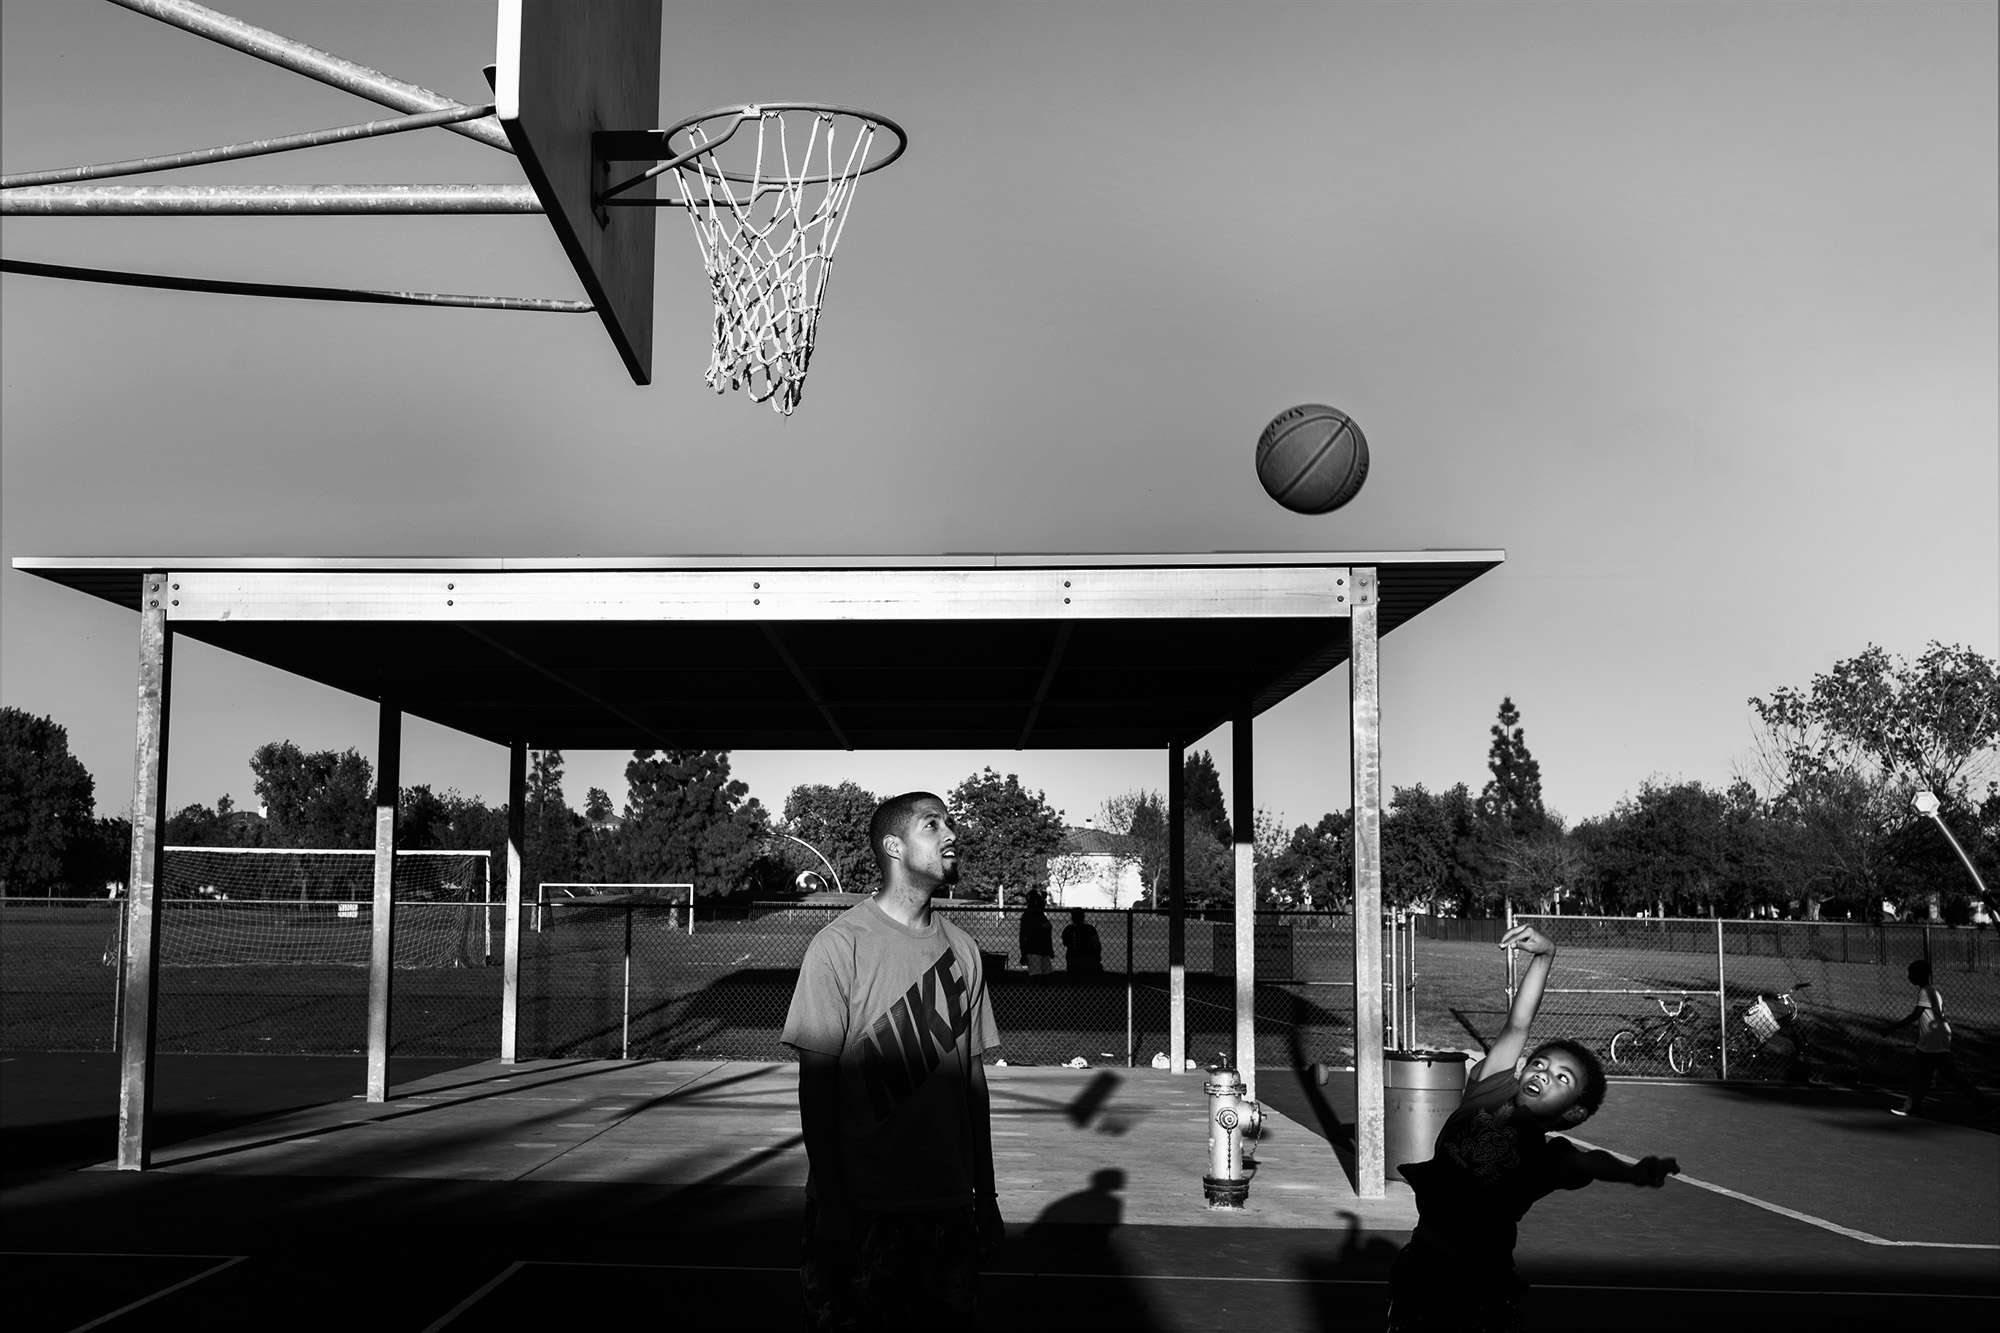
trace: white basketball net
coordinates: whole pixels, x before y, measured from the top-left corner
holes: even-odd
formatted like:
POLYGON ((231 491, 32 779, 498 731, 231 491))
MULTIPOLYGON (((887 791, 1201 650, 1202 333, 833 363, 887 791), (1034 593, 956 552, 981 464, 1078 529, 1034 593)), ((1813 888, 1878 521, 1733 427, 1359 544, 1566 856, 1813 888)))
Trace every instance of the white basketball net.
MULTIPOLYGON (((753 163, 746 164, 748 121, 737 132, 729 169, 741 179, 726 179, 716 152, 701 153, 674 173, 701 249, 714 303, 713 356, 704 379, 717 392, 738 388, 786 415, 800 402, 834 250, 877 129, 864 120, 846 145, 836 144, 836 116, 823 112, 750 109, 757 121, 753 163)), ((688 129, 692 149, 712 141, 702 124, 688 129)))

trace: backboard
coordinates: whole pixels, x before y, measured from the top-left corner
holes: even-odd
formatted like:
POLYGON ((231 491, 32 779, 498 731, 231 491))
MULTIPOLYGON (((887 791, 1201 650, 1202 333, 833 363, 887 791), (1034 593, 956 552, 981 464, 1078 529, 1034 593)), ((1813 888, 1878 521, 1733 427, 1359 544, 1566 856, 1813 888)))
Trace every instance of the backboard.
MULTIPOLYGON (((605 167, 593 153, 592 134, 656 128, 661 67, 662 0, 499 0, 496 52, 495 111, 571 262, 636 384, 649 384, 652 343, 656 213, 649 207, 598 208, 595 199, 607 184, 605 167)), ((635 198, 654 198, 655 183, 649 180, 627 192, 635 198)))

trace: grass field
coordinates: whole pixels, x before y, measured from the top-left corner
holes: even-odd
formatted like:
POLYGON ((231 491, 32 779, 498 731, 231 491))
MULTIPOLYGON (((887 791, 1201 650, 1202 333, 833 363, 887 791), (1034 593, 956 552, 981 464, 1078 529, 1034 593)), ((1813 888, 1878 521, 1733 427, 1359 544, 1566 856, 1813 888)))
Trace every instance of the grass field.
MULTIPOLYGON (((792 912, 700 924, 692 935, 645 911, 633 916, 629 1000, 623 911, 572 909, 522 936, 522 1056, 788 1059, 778 1039, 798 961, 825 913, 792 912)), ((156 1013, 160 1051, 348 1054, 365 1046, 366 970, 352 965, 163 966, 156 1013)), ((0 1044, 16 1050, 105 1050, 112 1042, 115 974, 105 962, 110 904, 89 911, 0 914, 0 1044)), ((1106 976, 1082 983, 1007 970, 1016 919, 959 912, 987 955, 995 1007, 1009 1063, 1124 1062, 1128 1048, 1125 917, 1101 916, 1106 976)), ((1731 1022, 1758 990, 1795 987, 1823 1060, 1849 1081, 1890 1085, 1902 1079, 1908 1037, 1884 1038, 1878 1029, 1907 1012, 1914 995, 1897 964, 1731 955, 1726 959, 1731 1022)), ((1714 1038, 1715 956, 1694 949, 1611 947, 1586 942, 1561 949, 1540 1027, 1606 1049, 1613 1033, 1659 1013, 1645 994, 1587 994, 1580 991, 1689 992, 1696 1030, 1714 1038)), ((1259 949, 1289 981, 1259 981, 1259 1065, 1352 1062, 1351 933, 1342 917, 1284 931, 1281 951, 1259 949)), ((394 971, 393 1050, 400 1055, 475 1058, 494 1054, 499 1042, 500 968, 402 967, 394 971)), ((1418 1045, 1477 1050, 1494 1036, 1505 1016, 1505 957, 1490 943, 1417 940, 1416 1035, 1418 1045)), ((1189 1053, 1204 1061, 1233 1045, 1233 980, 1211 970, 1230 948, 1227 930, 1198 920, 1187 927, 1189 1053)), ((1940 972, 1961 1065, 1978 1082, 2000 1081, 2000 980, 1992 972, 1940 972)), ((1141 1064, 1167 1046, 1166 922, 1142 915, 1133 920, 1129 1044, 1141 1064)), ((1776 1066, 1731 1069, 1734 1077, 1786 1077, 1776 1066)), ((1622 1071, 1666 1074, 1658 1063, 1622 1071)))

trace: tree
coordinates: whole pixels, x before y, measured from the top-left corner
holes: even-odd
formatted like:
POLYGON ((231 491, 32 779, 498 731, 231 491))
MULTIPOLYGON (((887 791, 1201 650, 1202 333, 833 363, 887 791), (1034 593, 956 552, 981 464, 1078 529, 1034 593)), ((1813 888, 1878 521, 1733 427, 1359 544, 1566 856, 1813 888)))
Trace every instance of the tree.
POLYGON ((195 802, 170 815, 164 833, 164 840, 168 845, 231 847, 254 847, 263 845, 264 821, 255 812, 235 810, 232 797, 224 793, 212 808, 195 802))
POLYGON ((1501 703, 1497 723, 1492 729, 1488 764, 1491 777, 1480 795, 1481 813, 1514 837, 1521 837, 1540 832, 1547 818, 1543 800, 1539 765, 1527 748, 1519 713, 1508 696, 1501 703))
POLYGON ((131 823, 123 817, 99 817, 72 834, 65 849, 63 878, 71 893, 80 896, 96 896, 108 885, 117 885, 121 890, 129 878, 131 847, 131 823))
POLYGON ((958 833, 961 885, 976 896, 992 898, 1004 893, 1008 899, 1017 900, 1029 889, 1045 887, 1048 859, 1059 851, 1065 831, 1061 816, 1047 801, 1044 793, 1023 788, 1016 774, 1001 776, 989 767, 961 781, 946 801, 958 833))
POLYGON ((0 708, 0 890, 13 894, 52 893, 63 878, 65 853, 73 839, 81 838, 93 827, 94 781, 81 762, 69 753, 66 730, 50 717, 35 716, 15 707, 0 708))
MULTIPOLYGON (((836 871, 840 885, 850 892, 872 892, 879 879, 869 838, 870 821, 881 799, 849 779, 835 785, 799 784, 786 797, 780 831, 808 842, 823 855, 836 871)), ((783 844, 778 851, 795 875, 805 870, 823 871, 818 859, 794 844, 783 844)))
POLYGON ((1555 907, 1564 891, 1573 891, 1590 877, 1589 860, 1582 846, 1566 834, 1559 820, 1551 819, 1536 833, 1503 842, 1496 852, 1500 872, 1499 883, 1511 902, 1545 912, 1555 907))
POLYGON ((1253 813, 1254 876, 1259 907, 1281 910, 1331 910, 1349 898, 1351 862, 1348 814, 1326 813, 1315 825, 1300 825, 1288 831, 1281 816, 1261 807, 1253 813))
POLYGON ((1156 907, 1163 901, 1168 872, 1168 841, 1165 802, 1158 792, 1144 789, 1137 789, 1106 800, 1101 808, 1098 823, 1107 833, 1121 837, 1138 866, 1147 901, 1156 907))
POLYGON ((266 807, 266 846, 299 848, 364 848, 374 845, 374 812, 371 765, 356 750, 305 752, 289 740, 261 745, 249 759, 256 790, 266 807))
POLYGON ((1436 915, 1447 900, 1462 909, 1471 905, 1466 901, 1472 882, 1460 853, 1461 842, 1470 840, 1470 796, 1463 782, 1435 796, 1423 784, 1393 789, 1381 829, 1384 896, 1397 907, 1424 903, 1436 915), (1461 828, 1460 811, 1468 815, 1461 828))
POLYGON ((599 826, 608 822, 614 814, 614 805, 608 793, 603 788, 593 787, 588 789, 584 813, 587 822, 594 826, 599 826))
POLYGON ((1351 876, 1350 818, 1345 812, 1329 812, 1313 825, 1298 825, 1270 855, 1267 868, 1260 844, 1258 871, 1261 900, 1273 906, 1297 906, 1306 910, 1331 910, 1345 903, 1350 896, 1351 876))
POLYGON ((1190 828, 1200 826, 1226 847, 1233 844, 1235 825, 1222 795, 1217 766, 1207 750, 1185 756, 1183 794, 1186 824, 1190 828))
POLYGON ((627 765, 628 797, 625 821, 616 838, 625 876, 635 881, 693 882, 700 895, 721 896, 760 887, 759 865, 768 835, 768 816, 762 804, 748 796, 747 785, 730 777, 728 751, 675 749, 663 751, 637 750, 627 765))
POLYGON ((1837 663, 1803 690, 1786 687, 1750 701, 1759 722, 1751 761, 1782 827, 1774 844, 1792 880, 1803 882, 1815 916, 1821 896, 1845 897, 1871 914, 1881 895, 1925 898, 1929 917, 1968 912, 1967 882, 1951 872, 1915 826, 1908 798, 1920 786, 1938 795, 1946 821, 1970 825, 1980 806, 2000 792, 2000 667, 1970 648, 1933 643, 1913 663, 1871 644, 1856 656, 1837 663))
POLYGON ((533 751, 525 785, 524 884, 574 882, 577 874, 577 845, 582 822, 568 806, 563 787, 563 758, 560 750, 533 751))

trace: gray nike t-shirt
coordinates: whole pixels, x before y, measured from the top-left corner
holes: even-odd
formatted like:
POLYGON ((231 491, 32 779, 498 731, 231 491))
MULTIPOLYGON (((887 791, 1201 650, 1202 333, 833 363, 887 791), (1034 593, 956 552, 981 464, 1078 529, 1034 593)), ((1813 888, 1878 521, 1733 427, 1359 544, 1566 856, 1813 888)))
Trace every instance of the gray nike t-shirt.
POLYGON ((852 1206, 879 1211, 909 1211, 965 1206, 972 1198, 974 1183, 968 1084, 973 1063, 999 1043, 978 948, 966 933, 937 914, 923 931, 893 921, 871 898, 842 914, 815 935, 802 964, 781 1041, 795 1049, 837 1057, 840 1071, 839 1157, 852 1206))

